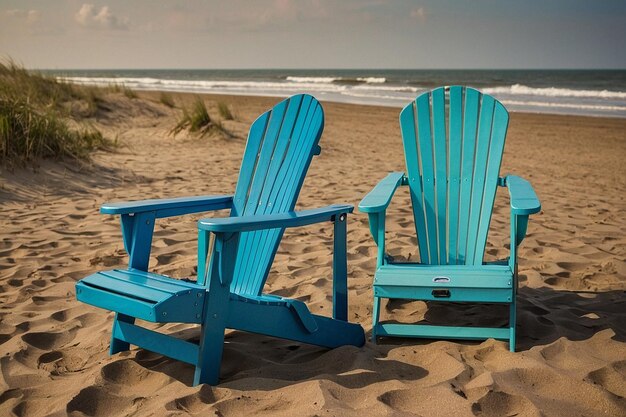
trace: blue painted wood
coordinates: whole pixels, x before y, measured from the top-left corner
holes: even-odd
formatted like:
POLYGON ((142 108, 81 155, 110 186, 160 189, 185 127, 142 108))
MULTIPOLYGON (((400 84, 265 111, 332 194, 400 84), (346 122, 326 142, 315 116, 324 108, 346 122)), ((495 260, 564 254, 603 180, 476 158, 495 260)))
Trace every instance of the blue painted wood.
POLYGON ((449 136, 448 141, 449 155, 448 201, 448 254, 445 264, 457 264, 459 256, 458 249, 458 240, 460 201, 461 167, 462 141, 463 135, 462 131, 463 121, 463 98, 464 92, 462 87, 458 86, 450 87, 449 102, 449 136))
POLYGON ((427 263, 429 258, 428 246, 426 239, 426 220, 424 212, 424 197, 422 183, 423 178, 418 161, 417 127, 417 106, 415 101, 402 110, 400 114, 400 124, 405 152, 405 159, 407 170, 407 175, 414 215, 416 231, 418 238, 418 246, 420 257, 420 261, 427 263))
POLYGON ((237 302, 230 302, 229 309, 227 327, 240 329, 245 331, 267 335, 332 348, 346 345, 361 346, 365 343, 364 332, 360 325, 317 315, 309 313, 318 326, 318 330, 312 333, 307 330, 294 312, 287 307, 271 305, 265 306, 251 303, 237 302), (250 317, 256 317, 258 320, 250 320, 250 317))
POLYGON ((121 340, 131 344, 143 347, 145 349, 158 353, 189 364, 195 365, 198 357, 198 346, 195 344, 134 325, 121 321, 116 321, 113 330, 113 335, 117 340, 121 340))
POLYGON ((420 260, 424 263, 433 264, 438 264, 437 242, 435 197, 434 178, 435 174, 434 169, 431 120, 430 94, 424 94, 416 99, 417 118, 418 150, 418 160, 421 166, 422 180, 422 189, 424 196, 424 200, 423 207, 414 207, 414 211, 423 211, 426 225, 426 236, 423 236, 419 243, 421 247, 424 243, 427 249, 427 257, 420 260))
POLYGON ((197 284, 204 286, 206 283, 206 277, 208 256, 209 252, 210 236, 210 232, 200 229, 198 231, 197 266, 197 284))
POLYGON ((396 190, 402 183, 405 174, 401 172, 392 172, 380 181, 361 201, 358 207, 360 212, 365 213, 377 213, 387 209, 396 190))
POLYGON ((155 212, 142 212, 134 215, 131 243, 131 249, 129 253, 129 267, 146 271, 148 267, 151 248, 151 244, 154 227, 155 217, 155 212))
POLYGON ((448 148, 446 129, 445 88, 440 88, 432 91, 432 108, 433 140, 433 147, 435 178, 434 186, 435 188, 435 200, 434 204, 436 216, 436 238, 437 264, 447 264, 447 250, 448 246, 447 241, 447 226, 448 208, 447 204, 448 160, 448 148))
POLYGON ((541 205, 535 192, 529 182, 519 177, 510 175, 505 179, 510 198, 511 213, 517 215, 527 215, 537 213, 541 210, 541 205))
POLYGON ((380 315, 381 298, 374 295, 373 309, 372 314, 372 326, 371 339, 372 343, 376 343, 378 334, 377 330, 379 325, 380 315))
POLYGON ((121 223, 122 235, 124 247, 125 251, 130 254, 132 247, 133 236, 133 232, 135 216, 130 214, 122 214, 120 217, 121 223))
MULTIPOLYGON (((276 148, 276 138, 283 132, 285 140, 289 141, 278 149, 283 156, 274 158, 275 175, 268 179, 266 175, 257 181, 259 198, 251 194, 255 204, 251 204, 245 209, 252 210, 252 214, 265 213, 281 213, 292 211, 306 171, 313 156, 316 152, 323 125, 323 115, 320 104, 310 96, 304 95, 295 97, 287 102, 279 115, 272 115, 272 120, 280 120, 280 128, 273 129, 269 128, 265 135, 271 139, 260 141, 260 156, 265 148, 270 149, 265 153, 274 155, 276 148), (267 190, 265 203, 261 199, 260 212, 258 201, 263 188, 267 190), (262 185, 272 183, 267 188, 262 185)), ((256 231, 242 235, 242 249, 238 255, 237 266, 232 291, 259 295, 264 284, 284 229, 280 228, 275 230, 256 231)), ((262 173, 270 169, 270 157, 266 164, 262 161, 262 173)), ((254 189, 253 183, 250 190, 254 189)))
POLYGON ((77 285, 77 298, 81 301, 103 308, 113 310, 130 316, 153 322, 171 322, 200 323, 206 289, 202 286, 146 272, 129 270, 111 270, 96 273, 84 278, 77 285))
MULTIPOLYGON (((476 153, 474 161, 474 169, 469 217, 468 234, 466 253, 466 264, 478 264, 482 263, 482 250, 478 246, 478 233, 479 223, 484 220, 485 214, 483 203, 485 179, 487 164, 489 157, 489 144, 491 137, 493 122, 493 112, 495 101, 492 97, 484 95, 482 97, 481 108, 476 145, 476 153), (476 262, 477 257, 481 257, 480 261, 476 262)), ((492 212, 490 207, 489 214, 492 212)))
POLYGON ((466 264, 468 261, 466 254, 468 243, 468 232, 470 217, 470 209, 473 182, 474 164, 480 102, 481 96, 479 92, 473 89, 465 88, 465 104, 463 118, 462 160, 459 209, 458 242, 458 251, 457 264, 466 264))
POLYGON ((76 284, 76 297, 78 301, 108 310, 115 311, 133 317, 139 318, 150 321, 155 321, 154 303, 145 300, 135 299, 120 303, 120 295, 108 289, 90 286, 81 281, 76 284))
POLYGON ((218 383, 224 342, 224 334, 228 317, 228 309, 230 298, 230 285, 232 281, 235 265, 233 261, 236 257, 240 235, 236 234, 216 233, 214 250, 210 265, 210 278, 209 289, 204 310, 199 347, 199 352, 194 374, 194 385, 205 383, 214 385, 218 383))
POLYGON ((504 105, 472 88, 453 86, 448 88, 441 87, 421 95, 401 111, 400 120, 407 172, 404 178, 397 174, 384 179, 361 201, 360 210, 369 214, 370 230, 378 247, 378 258, 374 284, 374 302, 372 339, 396 330, 398 335, 484 338, 494 334, 500 338, 509 339, 513 350, 515 343, 516 248, 525 236, 529 214, 540 210, 539 202, 529 184, 515 176, 509 181, 499 175, 509 117, 504 105), (506 329, 460 330, 432 328, 425 326, 396 328, 378 324, 381 298, 398 298, 430 301, 504 303, 510 305, 510 324, 506 329), (397 187, 406 184, 410 187, 420 258, 420 264, 395 264, 385 255, 385 212, 397 187), (511 255, 507 264, 485 265, 483 259, 497 186, 508 186, 511 199, 511 255))
MULTIPOLYGON (((289 170, 281 177, 282 181, 282 186, 276 188, 276 203, 273 211, 278 212, 289 209, 293 210, 297 196, 304 180, 304 177, 312 158, 318 151, 319 147, 317 144, 321 132, 318 132, 318 126, 323 126, 323 114, 321 106, 314 106, 310 105, 306 115, 311 115, 311 118, 304 123, 302 132, 300 135, 303 139, 303 145, 299 145, 295 148, 297 151, 294 158, 289 158, 291 163, 287 165, 289 170), (311 139, 314 143, 311 147, 311 139)), ((264 264, 260 262, 256 264, 255 274, 254 275, 255 279, 248 288, 249 292, 259 292, 264 284, 270 269, 271 263, 278 247, 282 231, 272 231, 277 237, 268 262, 264 264)))
POLYGON ((512 288, 512 272, 509 265, 487 265, 479 267, 461 266, 435 266, 415 264, 388 264, 380 267, 375 273, 374 285, 421 286, 448 288, 512 288))
POLYGON ((510 308, 509 315, 509 349, 511 352, 515 352, 516 346, 516 330, 517 316, 516 307, 517 303, 516 294, 514 294, 513 299, 510 305, 509 310, 510 308))
POLYGON ((176 216, 190 213, 194 213, 230 207, 232 203, 232 196, 217 196, 209 195, 205 196, 184 197, 169 199, 152 199, 128 202, 113 202, 103 204, 100 210, 101 214, 107 214, 118 215, 140 213, 150 211, 154 211, 158 213, 156 218, 170 217, 162 214, 166 211, 172 211, 171 216, 176 216))
POLYGON ((306 330, 310 333, 316 332, 318 329, 317 323, 306 306, 306 304, 298 300, 281 297, 269 294, 253 295, 246 295, 232 294, 231 292, 231 299, 247 303, 251 303, 259 305, 283 306, 292 309, 306 330))
POLYGON ((330 347, 348 344, 359 346, 364 343, 364 333, 361 326, 347 322, 346 214, 352 212, 352 206, 338 205, 317 209, 294 212, 296 200, 313 156, 320 153, 319 141, 323 126, 323 112, 317 100, 307 95, 298 95, 285 100, 258 118, 251 127, 234 196, 216 196, 106 204, 102 212, 121 214, 124 242, 131 259, 129 269, 98 272, 80 281, 76 284, 77 298, 81 301, 116 312, 112 334, 111 353, 127 350, 130 343, 195 365, 194 383, 218 383, 225 328, 235 328, 330 347), (283 232, 285 228, 334 221, 333 300, 333 318, 313 315, 302 301, 262 294, 262 289, 283 232), (158 218, 231 207, 231 217, 224 219, 204 219, 199 222, 197 283, 147 272, 154 221, 158 218), (145 329, 134 324, 135 318, 156 322, 201 323, 201 334, 199 346, 145 329))
POLYGON ((352 205, 336 204, 325 207, 299 211, 291 211, 274 214, 247 216, 224 218, 209 218, 198 220, 198 229, 216 232, 242 232, 258 230, 304 226, 325 221, 331 221, 338 215, 350 213, 354 210, 352 205))
POLYGON ((477 233, 476 246, 476 250, 474 256, 474 264, 478 264, 482 263, 494 202, 499 179, 499 173, 501 164, 509 118, 508 113, 501 103, 495 101, 494 108, 490 142, 489 147, 489 156, 487 160, 487 165, 485 169, 485 176, 482 207, 477 233))
POLYGON ((499 288, 446 288, 448 295, 447 299, 436 295, 435 291, 443 289, 437 286, 426 287, 422 287, 414 285, 406 286, 395 286, 378 285, 374 287, 374 294, 376 297, 397 299, 406 299, 427 301, 448 302, 487 303, 504 303, 509 304, 512 300, 512 290, 499 288))
POLYGON ((347 237, 347 214, 340 214, 335 216, 334 227, 333 252, 333 318, 344 321, 348 321, 348 297, 347 274, 347 249, 346 245, 347 237))
POLYGON ((117 338, 115 330, 120 324, 120 323, 124 323, 129 325, 133 325, 135 321, 135 317, 129 316, 122 313, 116 312, 114 319, 109 351, 109 355, 113 355, 130 349, 130 343, 126 340, 117 338))
POLYGON ((379 325, 377 332, 379 336, 392 336, 439 339, 452 339, 479 340, 491 338, 502 340, 507 340, 509 337, 509 328, 503 328, 466 327, 450 326, 419 325, 399 324, 386 324, 379 325))

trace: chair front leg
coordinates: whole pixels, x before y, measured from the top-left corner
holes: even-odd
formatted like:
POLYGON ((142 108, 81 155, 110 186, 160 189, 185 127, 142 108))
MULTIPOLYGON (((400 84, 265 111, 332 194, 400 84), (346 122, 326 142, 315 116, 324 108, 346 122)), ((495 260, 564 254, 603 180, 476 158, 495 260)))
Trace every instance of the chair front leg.
POLYGON ((232 281, 237 250, 240 234, 236 233, 232 234, 216 233, 214 247, 209 266, 209 284, 204 309, 199 348, 199 354, 195 370, 193 386, 203 383, 214 385, 218 384, 222 357, 225 331, 227 319, 228 305, 230 298, 230 285, 232 281))

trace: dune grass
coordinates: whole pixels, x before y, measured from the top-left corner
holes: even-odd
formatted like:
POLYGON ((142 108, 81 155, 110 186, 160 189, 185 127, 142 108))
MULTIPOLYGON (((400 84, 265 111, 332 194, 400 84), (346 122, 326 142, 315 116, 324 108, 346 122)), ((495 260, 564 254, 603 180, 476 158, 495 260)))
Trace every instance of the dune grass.
POLYGON ((68 157, 78 159, 88 159, 89 153, 95 149, 110 148, 114 146, 113 142, 107 139, 94 127, 72 127, 78 124, 70 120, 94 115, 102 105, 104 91, 95 87, 80 87, 60 82, 53 78, 30 72, 10 61, 7 63, 0 62, 0 163, 11 166, 31 162, 43 157, 68 157), (83 102, 87 105, 75 106, 76 102, 83 102))
POLYGON ((170 134, 175 135, 186 129, 193 133, 198 133, 202 136, 209 134, 219 133, 232 138, 232 134, 225 129, 219 121, 216 121, 211 118, 207 110, 206 105, 202 99, 197 97, 189 109, 186 105, 182 107, 182 114, 180 119, 174 128, 170 132, 170 134))
POLYGON ((123 92, 126 97, 130 99, 134 99, 138 98, 137 92, 128 87, 124 86, 123 88, 123 92))
POLYGON ((234 116, 229 107, 226 103, 222 102, 218 102, 217 107, 218 105, 218 110, 221 117, 225 120, 234 120, 234 116))
POLYGON ((160 102, 168 107, 173 108, 175 107, 175 103, 174 99, 171 94, 170 94, 166 92, 161 92, 159 99, 160 102))

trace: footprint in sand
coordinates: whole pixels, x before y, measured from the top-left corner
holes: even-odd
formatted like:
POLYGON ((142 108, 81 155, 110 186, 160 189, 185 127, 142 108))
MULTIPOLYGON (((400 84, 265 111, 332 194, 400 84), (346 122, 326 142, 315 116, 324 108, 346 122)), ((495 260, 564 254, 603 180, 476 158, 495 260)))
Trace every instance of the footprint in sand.
POLYGON ((74 339, 75 330, 71 330, 63 333, 41 332, 33 332, 25 334, 21 336, 22 340, 31 346, 43 350, 51 350, 65 345, 74 339))
POLYGON ((193 414, 199 413, 204 410, 210 405, 227 398, 230 396, 229 390, 204 385, 197 393, 177 398, 165 405, 166 409, 171 411, 178 410, 193 414))
POLYGON ((622 398, 626 397, 626 360, 622 360, 596 370, 589 373, 586 378, 594 384, 598 385, 609 391, 617 396, 622 398))
POLYGON ((105 387, 91 386, 81 390, 77 395, 72 398, 67 405, 66 410, 67 413, 79 412, 94 417, 108 417, 114 415, 131 415, 137 412, 137 409, 144 403, 139 399, 134 400, 128 397, 122 397, 111 394, 105 387))
POLYGON ((532 402, 523 396, 515 395, 497 391, 489 391, 486 395, 476 402, 472 404, 472 411, 475 416, 493 417, 522 415, 526 417, 541 417, 542 413, 532 402))

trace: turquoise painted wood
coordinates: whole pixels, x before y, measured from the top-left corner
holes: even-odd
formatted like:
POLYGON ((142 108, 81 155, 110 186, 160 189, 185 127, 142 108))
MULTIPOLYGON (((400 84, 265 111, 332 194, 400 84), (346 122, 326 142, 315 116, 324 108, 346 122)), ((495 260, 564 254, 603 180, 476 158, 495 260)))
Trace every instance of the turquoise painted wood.
POLYGON ((509 117, 503 105, 493 98, 469 87, 453 86, 448 88, 441 87, 422 94, 400 112, 400 124, 405 154, 406 172, 392 172, 362 199, 359 210, 368 214, 371 232, 378 249, 378 259, 374 282, 374 299, 372 340, 378 336, 394 336, 479 339, 492 337, 509 341, 511 350, 515 348, 517 247, 526 235, 529 215, 541 210, 539 200, 528 182, 516 176, 499 177, 509 117), (509 327, 503 329, 463 328, 449 326, 399 325, 380 322, 380 303, 383 298, 396 298, 446 302, 502 303, 510 305, 509 327), (385 214, 397 187, 409 185, 419 251, 420 263, 394 264, 385 253, 385 214), (509 190, 511 210, 511 251, 509 261, 486 265, 483 260, 497 186, 505 186, 509 190))
POLYGON ((193 384, 218 384, 225 329, 232 328, 332 348, 344 345, 362 346, 365 340, 362 326, 347 322, 347 291, 346 216, 354 210, 351 205, 337 205, 294 212, 297 198, 312 158, 320 153, 319 141, 323 128, 323 111, 318 101, 310 95, 297 95, 281 102, 258 118, 251 126, 234 195, 188 197, 172 199, 103 204, 101 213, 121 216, 123 243, 129 255, 129 269, 96 272, 76 283, 77 300, 116 312, 113 326, 110 353, 115 354, 129 349, 131 344, 195 365, 193 384), (285 228, 304 226, 321 222, 332 222, 334 230, 333 279, 333 318, 312 314, 303 302, 261 293, 285 228), (230 217, 201 219, 198 223, 198 273, 196 281, 175 279, 148 271, 154 222, 161 218, 230 208, 230 217), (136 319, 162 323, 174 322, 200 324, 200 342, 193 343, 135 325, 136 319))

